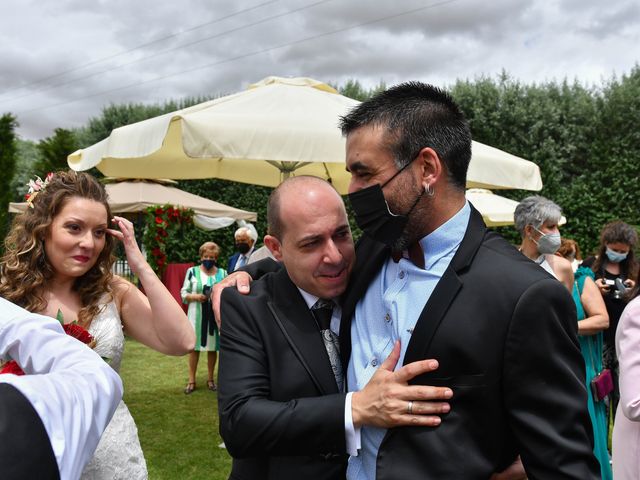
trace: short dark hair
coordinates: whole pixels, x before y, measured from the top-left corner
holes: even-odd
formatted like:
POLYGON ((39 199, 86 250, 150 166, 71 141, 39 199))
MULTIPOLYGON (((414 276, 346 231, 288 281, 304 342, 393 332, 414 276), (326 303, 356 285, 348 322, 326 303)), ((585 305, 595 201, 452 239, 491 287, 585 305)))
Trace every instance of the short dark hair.
POLYGON ((437 87, 419 82, 407 82, 393 87, 376 95, 355 107, 346 115, 341 118, 339 126, 346 137, 356 129, 366 126, 379 126, 385 129, 385 140, 398 168, 402 168, 415 159, 422 148, 429 147, 435 150, 445 166, 451 183, 461 189, 465 189, 467 172, 471 156, 471 135, 469 125, 464 115, 449 94, 437 87))

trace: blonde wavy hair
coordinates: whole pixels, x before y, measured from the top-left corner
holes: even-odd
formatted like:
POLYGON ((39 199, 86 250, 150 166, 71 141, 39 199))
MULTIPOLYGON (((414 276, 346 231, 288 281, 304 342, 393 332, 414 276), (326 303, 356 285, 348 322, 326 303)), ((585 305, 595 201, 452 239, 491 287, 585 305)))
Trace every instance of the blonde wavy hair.
MULTIPOLYGON (((32 312, 42 312, 46 307, 45 293, 55 274, 45 252, 44 243, 52 221, 70 198, 75 197, 96 201, 105 206, 108 222, 112 217, 105 188, 92 176, 84 172, 63 171, 55 173, 45 188, 39 192, 25 212, 17 215, 5 240, 5 253, 0 262, 0 295, 32 312)), ((101 303, 112 298, 112 266, 115 259, 113 253, 115 239, 107 234, 104 247, 91 269, 83 275, 75 280, 73 288, 80 296, 82 307, 78 315, 78 322, 86 328, 99 312, 101 303)))

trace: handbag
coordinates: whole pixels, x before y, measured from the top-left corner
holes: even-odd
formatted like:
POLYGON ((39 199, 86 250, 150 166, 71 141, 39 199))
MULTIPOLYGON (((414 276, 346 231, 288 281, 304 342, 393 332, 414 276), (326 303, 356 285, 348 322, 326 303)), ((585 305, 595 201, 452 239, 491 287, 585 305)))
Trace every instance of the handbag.
MULTIPOLYGON (((604 368, 596 376, 592 378, 590 385, 594 401, 599 402, 605 399, 614 389, 613 382, 613 377, 610 369, 604 368)), ((581 296, 584 283, 576 280, 575 285, 579 296, 581 296)), ((601 333, 598 333, 596 339, 597 351, 601 352, 601 333)), ((594 358, 594 351, 589 347, 589 354, 591 358, 592 365, 596 365, 594 358)), ((586 314, 583 309, 583 313, 586 317, 586 314)))
POLYGON ((609 369, 603 369, 600 373, 591 380, 591 386, 593 397, 595 401, 601 401, 609 395, 614 389, 612 373, 609 369))

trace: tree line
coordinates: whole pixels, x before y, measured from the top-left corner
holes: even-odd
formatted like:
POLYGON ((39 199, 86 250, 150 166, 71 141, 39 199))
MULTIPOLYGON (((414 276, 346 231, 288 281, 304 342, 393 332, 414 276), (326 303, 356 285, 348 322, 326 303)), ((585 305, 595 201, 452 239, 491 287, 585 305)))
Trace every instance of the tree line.
MULTIPOLYGON (((555 81, 527 84, 512 78, 504 72, 497 76, 458 81, 447 89, 459 104, 469 120, 474 139, 532 161, 540 167, 544 186, 541 192, 506 190, 496 193, 518 200, 535 193, 550 198, 561 206, 568 221, 562 228, 562 235, 577 241, 584 253, 596 249, 600 228, 610 220, 620 219, 640 228, 640 202, 637 195, 640 176, 640 67, 636 64, 629 73, 603 80, 599 85, 585 85, 577 81, 555 81)), ((115 128, 193 105, 215 97, 192 98, 153 105, 134 104, 110 105, 104 108, 100 116, 90 119, 84 127, 72 130, 57 128, 52 136, 37 142, 18 139, 15 132, 19 121, 9 112, 0 117, 0 225, 0 237, 4 237, 10 218, 7 213, 8 201, 21 201, 27 181, 35 175, 45 176, 47 172, 67 168, 66 159, 68 154, 106 138, 115 128)), ((215 179, 179 181, 179 188, 229 205, 259 213, 256 227, 261 235, 266 231, 266 201, 272 189, 215 179)), ((193 261, 197 259, 197 245, 209 239, 221 245, 221 260, 233 252, 232 227, 212 232, 204 232, 196 229, 183 235, 184 248, 178 249, 172 261, 193 261)), ((386 87, 384 82, 367 90, 356 79, 336 87, 341 94, 362 101, 386 87)), ((520 241, 514 227, 500 227, 498 231, 515 244, 520 241)))

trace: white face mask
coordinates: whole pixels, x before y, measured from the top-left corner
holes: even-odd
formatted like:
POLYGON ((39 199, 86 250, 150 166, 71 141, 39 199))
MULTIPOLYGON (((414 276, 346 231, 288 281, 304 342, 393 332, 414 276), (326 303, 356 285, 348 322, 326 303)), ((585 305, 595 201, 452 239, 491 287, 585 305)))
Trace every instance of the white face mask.
POLYGON ((540 233, 541 237, 536 241, 532 239, 537 246, 540 254, 553 254, 560 248, 561 242, 561 235, 558 233, 544 233, 534 227, 534 229, 540 233))

